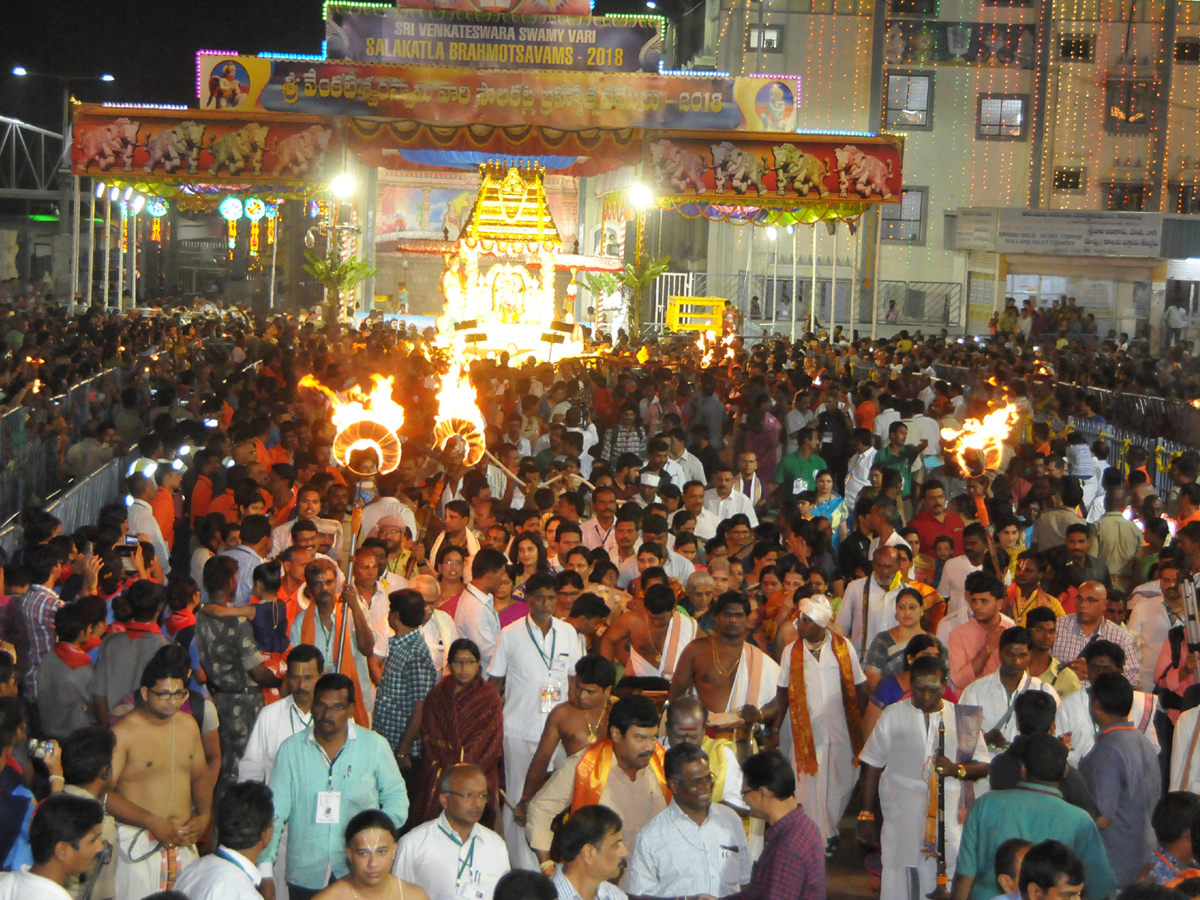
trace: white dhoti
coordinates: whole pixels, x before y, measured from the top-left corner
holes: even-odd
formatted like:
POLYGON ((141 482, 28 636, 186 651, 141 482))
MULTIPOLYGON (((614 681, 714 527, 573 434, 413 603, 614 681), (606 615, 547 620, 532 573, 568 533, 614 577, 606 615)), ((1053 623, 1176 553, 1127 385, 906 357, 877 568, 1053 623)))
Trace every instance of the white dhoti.
MULTIPOLYGON (((818 771, 812 776, 799 772, 797 768, 792 720, 793 710, 789 708, 780 729, 780 750, 788 758, 797 774, 796 783, 796 798, 815 823, 826 841, 838 834, 838 825, 847 805, 857 777, 857 769, 847 723, 841 670, 831 633, 827 633, 816 654, 805 642, 789 644, 782 653, 777 686, 788 690, 792 674, 794 652, 803 652, 804 695, 818 771)), ((856 686, 865 680, 852 646, 838 637, 849 658, 851 680, 856 686)))
MULTIPOLYGON (((881 900, 919 900, 935 888, 936 881, 936 858, 924 855, 929 804, 929 767, 937 750, 939 721, 945 716, 945 755, 952 760, 958 758, 957 714, 954 704, 944 703, 942 712, 931 713, 928 718, 907 699, 888 706, 879 720, 860 756, 862 764, 883 769, 879 783, 879 798, 883 816, 881 849, 882 875, 881 900)), ((943 780, 945 819, 945 856, 948 877, 953 877, 962 829, 958 819, 962 783, 956 778, 948 777, 943 780)), ((981 763, 989 759, 982 733, 978 733, 972 759, 981 763)), ((986 788, 986 782, 976 783, 977 791, 986 788)))
MULTIPOLYGON (((850 745, 822 744, 815 746, 818 770, 815 775, 798 775, 796 782, 796 798, 817 825, 823 838, 827 841, 839 833, 839 823, 851 796, 858 775, 850 745)), ((795 766, 789 723, 780 738, 781 751, 787 753, 795 766), (785 737, 788 747, 784 749, 785 737)))
MULTIPOLYGON (((513 803, 518 802, 524 787, 525 780, 537 748, 537 742, 507 736, 503 738, 506 793, 513 803)), ((507 804, 502 804, 503 833, 508 847, 511 868, 539 871, 538 861, 527 841, 523 828, 516 823, 511 810, 507 804)))
POLYGON ((117 833, 116 862, 114 876, 116 896, 122 900, 136 900, 158 892, 171 889, 180 872, 199 858, 194 846, 176 847, 169 850, 161 846, 149 831, 134 826, 117 823, 117 833))

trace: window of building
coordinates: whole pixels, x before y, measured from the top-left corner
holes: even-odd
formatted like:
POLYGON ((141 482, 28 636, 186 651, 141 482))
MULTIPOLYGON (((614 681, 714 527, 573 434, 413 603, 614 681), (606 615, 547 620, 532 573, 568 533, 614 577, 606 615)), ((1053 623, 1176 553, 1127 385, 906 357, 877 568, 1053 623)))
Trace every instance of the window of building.
POLYGON ((1111 78, 1106 81, 1106 98, 1104 124, 1105 130, 1110 133, 1133 134, 1142 134, 1149 133, 1151 121, 1151 103, 1153 102, 1154 82, 1149 80, 1140 80, 1111 78))
POLYGON ((1053 181, 1053 187, 1056 192, 1084 192, 1086 181, 1086 169, 1082 167, 1055 167, 1053 181))
POLYGON ((893 15, 908 16, 937 17, 938 13, 937 0, 891 0, 891 11, 893 15))
POLYGON ((1175 47, 1174 56, 1175 62, 1186 63, 1200 63, 1200 37, 1184 37, 1176 40, 1175 47))
POLYGON ((1170 191, 1172 200, 1170 210, 1177 214, 1188 215, 1200 214, 1200 187, 1192 185, 1171 186, 1170 191))
POLYGON ((903 187, 901 195, 901 202, 897 204, 887 204, 882 207, 883 224, 882 239, 887 241, 900 242, 917 245, 924 245, 928 188, 924 187, 903 187))
MULTIPOLYGON (((762 51, 767 52, 783 52, 783 28, 779 26, 768 25, 761 28, 762 41, 762 51)), ((760 28, 756 26, 752 26, 747 33, 746 49, 755 51, 759 49, 760 28)))
POLYGON ((897 74, 888 76, 886 124, 903 128, 928 130, 932 128, 933 96, 933 76, 926 74, 897 74))
POLYGON ((1107 209, 1114 211, 1143 211, 1146 187, 1141 184, 1109 184, 1108 189, 1108 198, 1107 209))
POLYGON ((1091 35, 1064 35, 1059 38, 1059 58, 1065 61, 1080 62, 1094 62, 1094 52, 1095 38, 1091 35))
POLYGON ((1026 135, 1026 110, 1028 99, 1027 95, 1000 94, 980 94, 978 100, 976 138, 984 140, 1024 140, 1026 135))

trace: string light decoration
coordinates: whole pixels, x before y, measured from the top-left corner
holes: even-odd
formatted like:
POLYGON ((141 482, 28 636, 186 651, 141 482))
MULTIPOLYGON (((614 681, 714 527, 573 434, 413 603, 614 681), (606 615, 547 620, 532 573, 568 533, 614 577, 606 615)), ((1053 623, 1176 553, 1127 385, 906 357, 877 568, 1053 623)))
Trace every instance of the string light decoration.
POLYGON ((123 254, 128 252, 129 248, 129 218, 128 205, 126 201, 122 200, 120 204, 121 210, 121 251, 123 254))
POLYGON ((260 247, 260 221, 266 213, 266 205, 261 199, 251 197, 244 202, 243 214, 251 223, 248 247, 250 256, 258 256, 260 247))
POLYGON ((157 243, 161 243, 162 237, 162 219, 166 214, 168 210, 168 205, 166 201, 158 197, 150 197, 146 203, 145 211, 151 216, 152 225, 151 230, 151 240, 157 243))
POLYGON ((242 201, 236 197, 228 196, 218 206, 218 213, 227 221, 227 242, 228 258, 233 261, 237 240, 237 222, 242 216, 244 211, 242 201))
POLYGON ((266 239, 268 246, 275 242, 276 232, 276 226, 278 215, 279 207, 283 202, 283 200, 266 203, 265 210, 265 215, 267 220, 266 239))

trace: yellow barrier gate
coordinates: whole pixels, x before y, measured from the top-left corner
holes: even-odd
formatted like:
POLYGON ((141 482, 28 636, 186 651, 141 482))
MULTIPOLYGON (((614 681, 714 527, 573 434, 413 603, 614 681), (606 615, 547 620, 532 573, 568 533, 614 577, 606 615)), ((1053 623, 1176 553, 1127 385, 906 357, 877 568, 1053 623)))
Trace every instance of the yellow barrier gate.
POLYGON ((669 296, 665 316, 665 327, 673 332, 699 332, 712 331, 720 334, 723 329, 723 310, 727 299, 712 297, 669 296))

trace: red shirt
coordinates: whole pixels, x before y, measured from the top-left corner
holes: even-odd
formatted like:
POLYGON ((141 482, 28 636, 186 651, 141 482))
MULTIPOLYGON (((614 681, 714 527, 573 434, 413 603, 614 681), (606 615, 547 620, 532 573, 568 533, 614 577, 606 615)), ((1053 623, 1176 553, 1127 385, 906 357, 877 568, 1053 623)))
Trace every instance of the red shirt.
POLYGON ((909 521, 909 526, 917 531, 920 542, 921 553, 933 556, 935 551, 935 541, 938 536, 947 535, 954 541, 954 556, 962 555, 962 533, 965 527, 965 522, 958 514, 948 509, 944 511, 944 521, 940 521, 923 509, 909 521))

